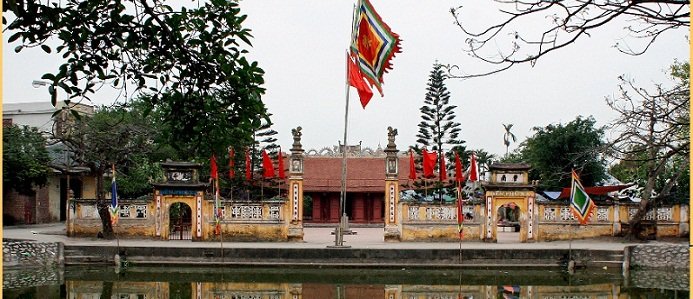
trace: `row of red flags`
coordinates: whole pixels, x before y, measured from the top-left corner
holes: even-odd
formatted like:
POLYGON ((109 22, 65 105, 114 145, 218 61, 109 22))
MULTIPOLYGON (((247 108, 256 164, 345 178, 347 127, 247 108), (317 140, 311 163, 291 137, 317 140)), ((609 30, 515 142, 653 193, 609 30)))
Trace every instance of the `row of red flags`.
MULTIPOLYGON (((276 176, 280 179, 286 179, 283 157, 280 147, 277 160, 278 167, 277 168, 277 175, 275 175, 274 164, 268 153, 263 148, 262 152, 263 178, 273 178, 276 176)), ((252 167, 249 149, 245 151, 245 176, 247 181, 252 181, 252 167)), ((235 155, 233 148, 229 148, 229 178, 235 178, 235 163, 233 158, 235 155)), ((210 167, 210 177, 215 180, 218 180, 218 168, 215 155, 213 154, 211 158, 210 167)))
MULTIPOLYGON (((423 174, 424 178, 430 178, 435 176, 434 172, 435 164, 439 160, 439 175, 441 180, 447 180, 447 169, 444 156, 439 158, 436 151, 428 152, 425 148, 422 152, 422 158, 423 174)), ((463 165, 457 152, 455 154, 455 182, 463 182, 465 179, 462 169, 463 169, 463 165)), ((469 181, 478 181, 478 173, 476 159, 474 153, 471 157, 469 176, 469 181)), ((413 180, 417 179, 416 167, 413 152, 410 152, 410 158, 409 165, 410 163, 409 178, 413 180)))

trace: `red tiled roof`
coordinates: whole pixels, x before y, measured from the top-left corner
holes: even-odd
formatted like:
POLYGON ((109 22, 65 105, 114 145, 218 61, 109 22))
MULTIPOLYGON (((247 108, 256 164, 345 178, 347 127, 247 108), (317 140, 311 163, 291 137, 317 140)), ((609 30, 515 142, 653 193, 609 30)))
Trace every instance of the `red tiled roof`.
MULTIPOLYGON (((347 157, 347 192, 384 192, 385 184, 385 157, 347 157)), ((322 157, 306 156, 304 162, 304 191, 311 192, 340 192, 341 188, 342 157, 322 157)), ((399 178, 402 183, 406 182, 409 170, 408 157, 399 157, 399 178)))

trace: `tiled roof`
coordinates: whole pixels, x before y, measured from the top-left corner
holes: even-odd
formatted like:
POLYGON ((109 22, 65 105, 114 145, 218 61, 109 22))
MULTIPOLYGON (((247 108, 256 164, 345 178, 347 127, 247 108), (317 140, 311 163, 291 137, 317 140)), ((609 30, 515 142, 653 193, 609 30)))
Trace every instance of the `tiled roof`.
MULTIPOLYGON (((384 192, 385 184, 385 157, 347 157, 347 192, 384 192)), ((339 192, 341 188, 342 157, 316 157, 306 156, 304 162, 304 191, 309 192, 339 192)), ((399 178, 401 183, 406 182, 409 169, 407 157, 399 157, 399 178)))

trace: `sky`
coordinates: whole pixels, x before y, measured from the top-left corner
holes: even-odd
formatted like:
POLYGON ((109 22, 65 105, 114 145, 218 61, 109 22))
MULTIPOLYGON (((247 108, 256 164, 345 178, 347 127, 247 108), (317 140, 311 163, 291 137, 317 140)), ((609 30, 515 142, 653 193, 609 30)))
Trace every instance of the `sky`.
MULTIPOLYGON (((540 59, 535 66, 519 65, 498 74, 472 79, 448 79, 445 83, 450 93, 450 104, 457 106, 455 113, 462 130, 460 134, 468 149, 483 149, 498 156, 505 155, 503 124, 514 124, 513 131, 518 140, 510 146, 510 152, 533 133, 532 128, 569 122, 579 116, 593 116, 599 125, 605 125, 617 117, 606 105, 605 97, 618 95, 618 76, 625 75, 646 88, 669 80, 665 69, 676 60, 689 61, 688 28, 664 34, 643 56, 624 55, 612 46, 616 43, 633 41, 622 28, 628 24, 620 20, 567 47, 540 59)), ((263 100, 272 116, 279 143, 286 152, 292 144, 291 129, 301 125, 304 150, 335 146, 343 140, 346 98, 345 57, 349 42, 354 1, 303 0, 299 1, 270 0, 254 1, 243 0, 241 4, 242 12, 248 15, 245 26, 251 29, 254 37, 248 58, 257 61, 265 73, 265 93, 263 100)), ((366 108, 361 108, 356 90, 352 88, 350 92, 347 142, 373 148, 387 145, 387 126, 398 129, 397 144, 402 151, 415 143, 427 82, 434 63, 459 65, 470 72, 481 71, 485 66, 462 50, 466 38, 454 24, 449 9, 463 4, 463 18, 468 22, 483 27, 499 16, 493 7, 480 2, 442 0, 425 2, 409 0, 392 1, 371 0, 374 7, 394 32, 400 35, 402 51, 393 58, 391 70, 384 75, 383 97, 376 93, 366 108)), ((7 45, 8 34, 4 33, 3 50, 3 99, 4 103, 48 101, 49 96, 46 88, 34 88, 30 82, 58 68, 60 56, 44 54, 40 49, 29 49, 17 54, 13 50, 16 45, 7 45)), ((112 103, 113 92, 104 91, 94 97, 97 105, 112 103)), ((540 30, 535 22, 525 22, 520 27, 540 30)))

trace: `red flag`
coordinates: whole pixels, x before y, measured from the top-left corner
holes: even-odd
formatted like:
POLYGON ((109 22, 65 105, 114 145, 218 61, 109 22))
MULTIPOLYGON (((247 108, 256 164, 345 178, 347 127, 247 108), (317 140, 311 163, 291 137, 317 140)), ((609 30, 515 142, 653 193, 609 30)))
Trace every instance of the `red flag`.
POLYGON ((231 146, 229 149, 229 176, 232 180, 235 176, 235 172, 234 167, 235 166, 234 157, 235 153, 233 148, 231 146))
POLYGON ((447 180, 447 172, 445 159, 445 155, 443 153, 440 158, 439 166, 440 180, 447 180))
POLYGON ((285 179, 286 177, 285 173, 283 157, 282 153, 281 148, 279 148, 278 163, 278 177, 281 179, 285 179))
POLYGON ((455 180, 458 182, 463 182, 465 179, 462 170, 463 167, 462 166, 458 153, 456 151, 455 156, 455 180))
POLYGON ((361 104, 364 109, 371 99, 373 95, 373 93, 367 83, 364 79, 357 65, 355 64, 353 56, 347 55, 348 82, 350 86, 352 86, 356 88, 358 92, 361 104))
POLYGON ((435 152, 429 152, 425 149, 422 151, 423 155, 423 161, 424 177, 433 177, 434 175, 434 170, 435 164, 437 160, 437 153, 435 152))
POLYGON ((412 151, 410 151, 409 172, 409 179, 416 180, 416 173, 414 156, 412 151))
POLYGON ((218 180, 218 169, 215 155, 213 154, 211 158, 210 167, 210 177, 213 179, 218 180))
POLYGON ((271 159, 265 150, 263 149, 262 153, 263 173, 263 177, 266 178, 271 178, 275 176, 275 174, 273 164, 271 159))
POLYGON ((246 149, 245 163, 246 171, 245 176, 246 174, 246 179, 247 181, 251 181, 252 179, 252 168, 249 150, 250 149, 246 149))
POLYGON ((478 181, 478 173, 476 159, 474 153, 472 153, 471 159, 470 172, 469 176, 469 180, 473 182, 478 181))

